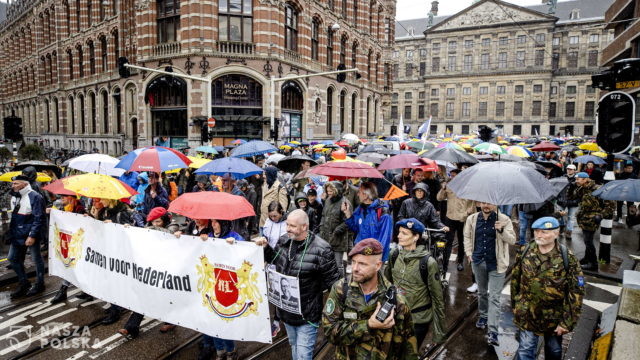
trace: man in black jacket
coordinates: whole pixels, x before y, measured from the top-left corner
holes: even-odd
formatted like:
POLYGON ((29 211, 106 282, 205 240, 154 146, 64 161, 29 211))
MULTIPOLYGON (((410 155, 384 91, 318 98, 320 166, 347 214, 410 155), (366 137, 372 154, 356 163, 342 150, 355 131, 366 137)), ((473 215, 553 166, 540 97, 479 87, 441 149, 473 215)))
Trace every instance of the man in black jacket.
POLYGON ((429 194, 429 189, 425 183, 419 183, 414 186, 412 193, 412 197, 404 201, 401 206, 398 216, 398 221, 408 218, 415 218, 430 228, 444 229, 445 231, 449 231, 449 228, 442 223, 433 204, 428 200, 429 194))
POLYGON ((292 352, 292 360, 311 360, 316 340, 317 332, 323 309, 323 291, 330 289, 334 282, 338 280, 340 276, 330 245, 322 239, 309 231, 309 220, 307 215, 301 208, 291 212, 287 218, 287 233, 280 238, 275 248, 267 247, 268 241, 264 238, 256 239, 256 244, 264 247, 266 261, 275 267, 275 271, 281 274, 298 278, 301 308, 301 315, 277 308, 277 314, 282 322, 284 322, 292 352))

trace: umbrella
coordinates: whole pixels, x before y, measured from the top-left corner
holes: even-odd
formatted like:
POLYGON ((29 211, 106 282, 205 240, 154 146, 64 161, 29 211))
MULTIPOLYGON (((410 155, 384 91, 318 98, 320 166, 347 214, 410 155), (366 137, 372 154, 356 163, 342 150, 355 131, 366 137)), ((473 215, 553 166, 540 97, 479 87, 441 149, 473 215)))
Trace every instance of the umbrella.
POLYGON ((204 146, 200 146, 195 149, 195 151, 200 152, 209 153, 215 155, 219 153, 217 149, 215 147, 206 145, 204 146))
MULTIPOLYGON (((43 190, 45 190, 53 194, 62 195, 68 195, 75 196, 76 194, 75 192, 68 190, 64 188, 64 182, 61 180, 56 180, 47 185, 43 187, 43 190)), ((77 176, 79 175, 75 175, 73 176, 77 176)))
POLYGON ((458 144, 453 142, 445 142, 436 146, 436 148, 453 148, 459 150, 464 151, 464 148, 458 144))
POLYGON ((285 155, 278 153, 277 153, 269 156, 265 161, 266 164, 278 164, 279 161, 286 157, 285 155))
POLYGON ((348 143, 353 144, 354 144, 360 141, 359 137, 357 135, 353 134, 344 134, 342 137, 342 139, 347 141, 348 143))
POLYGON ((579 150, 579 148, 577 146, 573 145, 564 145, 566 146, 562 146, 561 149, 563 151, 573 152, 574 151, 579 150))
POLYGON ((108 175, 88 173, 61 179, 65 189, 86 197, 113 199, 121 199, 130 197, 134 195, 138 194, 133 188, 121 181, 108 175))
POLYGON ((373 152, 368 152, 366 153, 362 153, 356 158, 359 160, 364 162, 368 162, 379 165, 380 164, 387 158, 385 155, 373 152))
POLYGON ((256 216, 253 207, 244 197, 222 192, 205 191, 201 192, 186 193, 180 196, 170 204, 168 211, 185 216, 192 219, 234 220, 252 216, 256 216))
POLYGON ((424 166, 429 164, 421 158, 416 154, 399 154, 386 159, 378 166, 378 170, 404 169, 405 168, 416 168, 424 166))
POLYGON ((261 174, 264 170, 249 161, 243 159, 228 157, 225 158, 217 159, 206 164, 194 172, 197 174, 203 174, 223 176, 229 173, 235 179, 242 179, 254 175, 261 174))
POLYGON ((553 151, 560 150, 560 147, 554 143, 549 141, 543 141, 541 142, 530 149, 532 151, 537 151, 535 152, 542 151, 542 152, 549 151, 553 151))
POLYGON ((126 171, 123 169, 114 167, 119 163, 119 159, 103 154, 86 154, 74 158, 69 161, 68 167, 74 169, 89 173, 96 173, 113 176, 120 176, 126 171))
POLYGON ((636 202, 640 201, 640 180, 636 179, 628 179, 626 180, 617 180, 611 181, 597 189, 592 194, 606 200, 625 201, 636 202))
POLYGON ((375 144, 368 144, 370 145, 366 145, 360 152, 361 154, 363 153, 367 153, 371 152, 372 153, 376 153, 382 150, 388 149, 383 145, 375 144))
POLYGON ((498 155, 498 160, 500 161, 519 162, 526 162, 526 159, 515 155, 509 154, 508 153, 506 154, 498 155))
POLYGON ((596 156, 601 158, 605 158, 606 159, 608 155, 606 152, 598 151, 594 152, 593 151, 590 155, 596 156))
POLYGON ((425 150, 430 150, 434 148, 435 146, 434 144, 430 142, 415 141, 411 141, 407 143, 406 142, 406 146, 412 149, 420 151, 425 150))
MULTIPOLYGON (((207 163, 213 161, 210 159, 201 158, 189 156, 187 157, 192 161, 189 165, 189 167, 194 169, 198 169, 207 163)), ((181 169, 177 167, 177 169, 170 170, 165 172, 166 173, 179 173, 181 169)))
POLYGON ((509 154, 524 158, 533 156, 533 153, 529 150, 523 147, 519 146, 510 146, 506 148, 506 152, 509 154))
POLYGON ((344 140, 341 140, 337 142, 334 144, 341 147, 349 147, 350 145, 350 143, 344 140))
POLYGON ((191 162, 184 154, 174 149, 158 146, 152 146, 144 148, 138 149, 125 155, 115 167, 131 171, 136 171, 141 172, 145 171, 154 172, 162 172, 175 169, 183 168, 187 168, 191 162))
POLYGON ((12 170, 16 171, 21 170, 32 165, 37 171, 50 170, 58 177, 61 177, 62 173, 61 169, 57 166, 48 162, 41 161, 35 160, 28 161, 22 162, 14 166, 12 170))
POLYGON ((225 149, 225 147, 223 146, 214 146, 214 149, 219 153, 224 151, 225 149))
POLYGON ((593 152, 600 151, 600 150, 599 146, 596 143, 590 142, 586 143, 583 143, 578 146, 579 149, 587 151, 595 151, 593 152))
POLYGON ((567 177, 561 176, 563 177, 559 177, 553 178, 549 180, 550 182, 556 190, 559 195, 569 184, 567 177))
POLYGON ((542 175, 534 169, 514 162, 495 161, 497 162, 486 162, 475 165, 462 171, 447 185, 458 197, 498 205, 540 203, 557 194, 551 183, 542 175))
POLYGON ((232 146, 233 145, 239 145, 243 144, 247 142, 246 140, 238 139, 231 141, 232 146))
POLYGON ((497 154, 501 155, 506 153, 505 149, 504 149, 499 145, 494 143, 484 142, 473 147, 474 150, 481 153, 493 154, 497 154))
POLYGON ((248 157, 260 155, 267 153, 273 153, 278 151, 272 144, 261 140, 253 140, 240 145, 232 150, 231 153, 231 157, 248 157))
MULTIPOLYGON (((3 182, 11 182, 13 177, 17 176, 22 174, 22 171, 11 171, 0 175, 0 181, 3 182)), ((39 182, 48 182, 52 180, 52 178, 48 175, 44 173, 38 171, 36 181, 39 182)))
POLYGON ((606 164, 605 160, 599 157, 591 155, 585 155, 577 157, 574 160, 575 163, 581 163, 594 162, 594 164, 599 165, 606 164))
POLYGON ((615 154, 615 159, 626 161, 640 162, 640 159, 637 158, 633 156, 625 154, 615 154))
POLYGON ((364 177, 369 178, 383 178, 383 175, 377 170, 371 166, 361 162, 351 161, 333 161, 325 164, 319 165, 312 168, 307 171, 308 175, 314 174, 328 176, 335 179, 362 178, 364 177))
POLYGON ((421 155, 421 157, 430 159, 434 160, 438 160, 445 161, 451 163, 471 163, 473 164, 478 163, 478 160, 471 155, 464 151, 457 150, 453 148, 437 148, 429 151, 421 155))
POLYGON ((290 173, 296 173, 300 171, 302 163, 306 161, 310 162, 312 164, 311 166, 317 165, 316 161, 305 155, 294 155, 292 156, 288 156, 282 159, 278 162, 276 166, 281 170, 290 173))

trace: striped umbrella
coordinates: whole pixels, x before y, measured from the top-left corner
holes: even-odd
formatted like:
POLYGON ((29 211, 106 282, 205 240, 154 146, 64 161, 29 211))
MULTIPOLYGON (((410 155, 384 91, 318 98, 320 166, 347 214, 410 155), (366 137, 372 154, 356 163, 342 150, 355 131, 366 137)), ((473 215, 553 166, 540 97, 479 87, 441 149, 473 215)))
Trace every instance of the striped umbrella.
POLYGON ((458 144, 454 142, 444 142, 436 146, 436 148, 452 148, 458 150, 465 151, 463 147, 458 144))
POLYGON ((115 167, 124 169, 130 171, 135 171, 142 172, 146 171, 153 172, 162 172, 175 169, 183 168, 187 168, 192 161, 180 152, 174 149, 158 146, 153 146, 134 150, 123 157, 115 167))
POLYGON ((497 144, 493 143, 484 142, 475 146, 473 149, 478 152, 482 153, 491 154, 497 154, 499 155, 506 154, 506 151, 502 147, 497 144))
POLYGON ((509 154, 524 158, 533 156, 533 153, 529 150, 523 147, 519 146, 510 146, 506 148, 506 152, 509 154))

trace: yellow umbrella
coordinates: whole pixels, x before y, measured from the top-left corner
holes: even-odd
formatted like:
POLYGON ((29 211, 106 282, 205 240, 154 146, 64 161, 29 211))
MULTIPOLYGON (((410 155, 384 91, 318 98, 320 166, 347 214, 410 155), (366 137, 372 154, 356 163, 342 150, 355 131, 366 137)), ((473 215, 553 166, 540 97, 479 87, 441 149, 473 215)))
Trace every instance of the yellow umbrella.
POLYGON ((288 150, 292 149, 292 147, 288 145, 281 145, 279 148, 283 150, 288 150))
MULTIPOLYGON (((213 160, 199 157, 187 156, 192 162, 189 165, 190 168, 198 169, 204 165, 213 160)), ((170 174, 174 173, 178 173, 183 169, 178 168, 176 169, 171 170, 164 172, 170 174)))
POLYGON ((595 143, 592 142, 588 143, 584 143, 579 145, 578 148, 582 150, 591 151, 599 151, 600 149, 598 145, 595 143))
POLYGON ((293 141, 289 141, 290 144, 299 145, 300 145, 302 144, 298 141, 294 141, 296 140, 293 141))
MULTIPOLYGON (((11 171, 13 172, 8 172, 1 175, 0 176, 0 181, 5 182, 11 182, 13 177, 17 176, 22 174, 22 171, 11 171)), ((48 182, 52 181, 52 178, 46 174, 41 172, 38 172, 36 181, 41 182, 48 182)))
POLYGON ((591 153, 591 155, 596 156, 603 158, 607 158, 607 153, 599 151, 591 153))
POLYGON ((61 179, 64 185, 64 188, 83 196, 96 198, 113 199, 119 199, 128 198, 137 194, 137 192, 121 181, 108 175, 88 173, 61 179))
POLYGON ((499 143, 497 144, 503 145, 507 145, 511 144, 507 141, 501 140, 497 142, 499 143))

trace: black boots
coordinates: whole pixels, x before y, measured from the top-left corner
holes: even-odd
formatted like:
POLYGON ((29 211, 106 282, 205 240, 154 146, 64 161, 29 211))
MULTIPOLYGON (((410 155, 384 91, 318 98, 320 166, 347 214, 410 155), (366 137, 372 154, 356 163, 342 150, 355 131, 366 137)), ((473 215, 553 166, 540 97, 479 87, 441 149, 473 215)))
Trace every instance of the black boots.
POLYGON ((62 285, 57 293, 50 303, 53 305, 53 304, 57 304, 62 302, 66 300, 67 298, 67 292, 68 286, 64 285, 62 285))
POLYGON ((31 286, 29 282, 24 282, 26 283, 21 283, 15 291, 10 294, 10 298, 13 300, 24 296, 28 293, 31 286))
POLYGON ((42 283, 36 283, 29 289, 25 295, 28 296, 33 296, 40 293, 44 292, 45 288, 44 284, 42 283))

